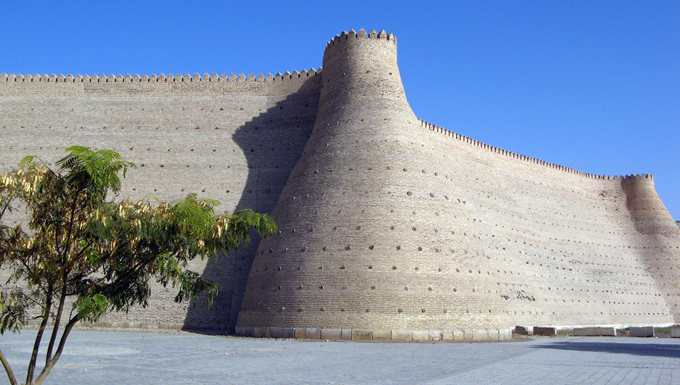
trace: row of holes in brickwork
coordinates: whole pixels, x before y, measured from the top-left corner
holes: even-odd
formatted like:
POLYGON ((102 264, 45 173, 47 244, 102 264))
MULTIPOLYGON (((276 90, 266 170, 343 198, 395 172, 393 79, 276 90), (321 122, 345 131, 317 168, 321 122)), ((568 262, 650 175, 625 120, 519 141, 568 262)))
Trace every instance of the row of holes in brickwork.
MULTIPOLYGON (((463 310, 461 309, 451 310, 444 308, 445 309, 430 310, 430 312, 453 313, 469 314, 470 313, 492 313, 492 309, 478 309, 477 311, 468 309, 463 310)), ((399 314, 426 313, 429 311, 425 308, 413 309, 396 308, 393 312, 399 314)), ((309 309, 302 307, 292 307, 281 306, 277 310, 281 312, 290 311, 299 312, 308 311, 309 309)), ((323 307, 313 309, 319 311, 340 312, 345 312, 347 308, 337 308, 323 306, 323 307)), ((361 310, 369 314, 371 312, 371 308, 365 308, 361 310)), ((241 310, 249 310, 247 307, 243 306, 241 310)), ((384 314, 385 310, 381 310, 380 313, 384 314)), ((260 309, 255 308, 250 310, 258 310, 260 309)), ((355 311, 359 309, 350 309, 355 311)))
MULTIPOLYGON (((462 293, 459 289, 455 287, 451 288, 447 287, 446 289, 440 290, 435 290, 432 286, 428 286, 426 290, 430 292, 436 291, 439 292, 443 292, 462 293)), ((262 285, 260 290, 267 291, 268 289, 275 290, 283 290, 283 286, 272 286, 262 285)), ((485 292, 483 289, 474 288, 470 288, 469 292, 477 294, 485 292)), ((299 285, 295 287, 296 290, 300 290, 309 289, 309 287, 303 285, 299 285)), ((379 288, 375 285, 371 285, 369 288, 368 286, 364 289, 373 291, 379 288)), ((404 286, 403 289, 405 291, 414 290, 419 291, 418 288, 414 289, 414 287, 404 286)), ((323 285, 317 285, 319 286, 314 286, 316 289, 321 290, 327 289, 327 287, 323 285)), ((347 290, 347 286, 342 286, 340 290, 347 290)), ((491 290, 486 289, 486 293, 491 293, 491 290)), ((425 291, 425 289, 421 288, 420 287, 420 291, 425 291)))
MULTIPOLYGON (((264 189, 258 192, 268 194, 272 193, 272 189, 264 189)), ((203 193, 209 192, 210 193, 215 192, 206 188, 204 188, 200 190, 203 193)), ((249 189, 246 191, 249 195, 256 191, 249 189)), ((225 190, 224 192, 228 194, 229 193, 231 193, 231 190, 225 190)), ((185 192, 185 188, 181 188, 179 192, 185 192)), ((137 187, 133 188, 132 187, 132 191, 137 191, 137 187)), ((159 191, 158 190, 157 188, 153 188, 154 193, 155 192, 159 191)), ((189 190, 192 191, 196 191, 194 190, 189 190)))
MULTIPOLYGON (((613 247, 620 247, 620 245, 605 245, 600 243, 592 242, 585 242, 581 240, 565 239, 561 239, 561 241, 566 242, 570 242, 588 245, 606 246, 613 247)), ((469 221, 482 223, 482 219, 471 218, 473 219, 467 218, 465 219, 469 221)), ((573 230, 589 231, 591 230, 581 227, 574 227, 573 230)), ((549 224, 554 227, 560 225, 553 222, 554 223, 549 224)), ((429 193, 430 197, 435 197, 435 193, 429 193)), ((293 196, 289 199, 295 200, 299 197, 293 196)), ((439 216, 439 211, 434 212, 435 216, 439 216)), ((456 200, 464 204, 466 202, 458 199, 456 200)), ((305 197, 309 198, 310 194, 306 194, 305 197)), ((412 193, 410 191, 406 193, 408 195, 412 193)), ((573 228, 570 226, 564 226, 567 228, 573 228)), ((495 235, 491 233, 491 237, 495 237, 495 235)), ((448 201, 449 197, 444 196, 448 201)), ((546 226, 546 221, 542 223, 546 226)), ((526 230, 522 232, 526 235, 526 230)), ((298 213, 298 217, 302 214, 298 213)), ((515 244, 519 241, 515 240, 515 244)), ((366 195, 370 192, 365 192, 366 195)), ((392 226, 391 228, 393 231, 394 229, 392 226)), ((511 241, 509 238, 508 240, 510 243, 511 241)), ((534 235, 535 237, 540 235, 534 235)), ((534 246, 531 243, 530 246, 534 246)), ((341 210, 338 212, 341 213, 341 210)))
MULTIPOLYGON (((281 266, 270 267, 265 266, 263 267, 253 269, 254 273, 259 273, 261 269, 263 272, 274 271, 283 271, 285 267, 281 266)), ((482 270, 478 269, 467 269, 455 268, 456 273, 465 273, 472 274, 476 273, 479 275, 483 274, 482 270)), ((445 273, 449 271, 453 272, 454 269, 447 269, 442 267, 432 268, 432 272, 445 273)), ((401 269, 396 265, 383 269, 387 271, 391 270, 394 271, 398 270, 402 271, 405 269, 401 269)), ((301 265, 296 267, 290 267, 290 271, 302 271, 303 267, 301 265)), ((361 267, 367 270, 374 270, 373 264, 361 267)), ((341 265, 336 268, 339 270, 345 270, 347 266, 341 265)), ((412 269, 417 272, 421 271, 420 267, 417 266, 412 269)), ((322 265, 318 267, 318 270, 322 270, 327 269, 322 265)), ((494 273, 487 271, 483 271, 488 275, 494 275, 494 273)), ((317 269, 312 269, 308 271, 313 271, 317 269)), ((510 270, 508 273, 513 274, 510 270)))

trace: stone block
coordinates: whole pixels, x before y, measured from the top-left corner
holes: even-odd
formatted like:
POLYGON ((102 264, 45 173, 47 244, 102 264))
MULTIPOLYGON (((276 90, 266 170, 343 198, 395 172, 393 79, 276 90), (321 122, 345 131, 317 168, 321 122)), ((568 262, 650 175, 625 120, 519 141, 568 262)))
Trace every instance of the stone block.
POLYGON ((497 329, 488 329, 488 334, 490 342, 491 341, 498 341, 500 340, 499 335, 499 330, 497 329))
POLYGON ((671 330, 671 337, 674 338, 680 338, 680 327, 672 327, 671 330))
POLYGON ((446 331, 442 332, 442 340, 445 341, 453 341, 454 339, 454 332, 452 331, 446 331))
POLYGON ((371 340, 373 339, 373 331, 369 330, 352 329, 352 340, 360 341, 371 340))
POLYGON ((293 328, 269 327, 269 337, 274 338, 295 338, 295 329, 293 328))
POLYGON ((454 337, 454 341, 459 342, 466 341, 466 335, 464 330, 454 330, 453 333, 454 337))
POLYGON ((408 330, 392 330, 391 334, 392 334, 392 341, 408 342, 412 341, 413 338, 412 331, 408 330))
POLYGON ((384 340, 382 341, 390 340, 392 339, 390 330, 374 330, 373 333, 373 340, 384 340))
POLYGON ((488 330, 484 329, 475 329, 477 330, 472 330, 472 340, 481 342, 482 341, 489 341, 490 339, 488 330))
POLYGON ((655 335, 653 326, 646 326, 644 327, 630 327, 630 336, 633 337, 654 337, 655 335))
POLYGON ((616 336, 616 329, 613 327, 582 327, 580 328, 574 328, 573 333, 574 336, 616 336))
POLYGON ((298 339, 305 339, 306 337, 306 328, 295 328, 295 338, 298 339))
POLYGON ((514 330, 514 334, 519 335, 525 335, 525 336, 529 334, 529 331, 527 327, 521 326, 516 326, 514 330))
POLYGON ((259 338, 263 338, 267 337, 267 328, 265 327, 254 327, 254 330, 253 337, 259 338))
POLYGON ((321 329, 317 328, 306 328, 306 338, 309 339, 320 339, 321 337, 321 329))
POLYGON ((342 329, 321 329, 321 339, 334 341, 343 339, 342 338, 342 329))
POLYGON ((352 339, 352 330, 350 329, 343 329, 342 328, 341 333, 342 340, 347 341, 353 340, 352 339))
POLYGON ((552 327, 538 327, 534 326, 533 329, 533 335, 536 336, 556 336, 556 328, 552 327))
POLYGON ((443 338, 443 332, 439 330, 430 330, 429 333, 429 340, 432 341, 441 341, 443 338))
POLYGON ((429 339, 429 331, 417 331, 415 330, 411 333, 413 333, 413 338, 412 336, 413 341, 428 341, 429 339))

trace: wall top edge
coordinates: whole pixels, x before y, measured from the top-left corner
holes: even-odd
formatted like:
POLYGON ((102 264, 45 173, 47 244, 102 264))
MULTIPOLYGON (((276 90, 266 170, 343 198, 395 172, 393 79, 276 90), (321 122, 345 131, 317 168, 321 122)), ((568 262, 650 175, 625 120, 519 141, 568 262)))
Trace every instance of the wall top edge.
POLYGON ((135 82, 139 83, 144 82, 228 82, 232 83, 237 82, 279 82, 294 79, 304 79, 315 76, 321 72, 321 66, 318 70, 314 69, 289 72, 265 75, 261 73, 257 75, 252 73, 248 75, 242 73, 238 75, 234 73, 229 74, 223 73, 219 75, 216 72, 211 75, 207 73, 200 75, 199 73, 189 74, 170 74, 166 75, 162 73, 160 75, 152 74, 151 76, 134 74, 118 75, 73 75, 69 74, 65 76, 62 74, 56 75, 38 74, 32 75, 12 74, 0 73, 0 82, 31 83, 31 82, 58 83, 66 83, 95 82, 102 83, 127 82, 131 83, 135 82))
POLYGON ((341 42, 350 40, 351 39, 361 39, 359 38, 370 39, 383 40, 397 44, 396 36, 391 33, 387 33, 382 29, 379 33, 374 29, 367 33, 362 27, 359 32, 355 32, 352 28, 349 32, 345 31, 331 39, 326 45, 326 49, 341 42))
POLYGON ((611 175, 602 175, 586 173, 575 169, 555 164, 531 157, 518 154, 489 145, 482 142, 465 136, 427 122, 419 118, 422 126, 428 129, 454 138, 455 139, 466 142, 474 146, 510 157, 519 159, 524 161, 541 165, 550 168, 573 174, 579 175, 587 178, 609 180, 653 180, 653 175, 649 174, 611 175))

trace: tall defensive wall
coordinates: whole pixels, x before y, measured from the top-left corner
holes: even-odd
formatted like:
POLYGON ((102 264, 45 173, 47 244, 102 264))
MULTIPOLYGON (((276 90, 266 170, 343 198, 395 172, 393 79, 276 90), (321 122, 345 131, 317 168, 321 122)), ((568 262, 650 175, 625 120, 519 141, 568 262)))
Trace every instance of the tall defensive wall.
POLYGON ((281 233, 261 242, 251 272, 237 326, 237 334, 293 337, 390 339, 399 340, 438 338, 468 329, 478 329, 476 339, 505 339, 511 325, 622 325, 671 324, 677 320, 680 233, 655 192, 652 176, 607 177, 592 175, 497 149, 418 120, 407 103, 398 68, 396 41, 391 35, 362 33, 342 33, 326 45, 318 115, 310 138, 273 211, 281 233))
POLYGON ((360 31, 337 35, 325 48, 322 70, 268 77, 224 76, 94 77, 0 76, 1 169, 12 168, 25 154, 37 154, 52 162, 60 157, 65 146, 76 144, 115 149, 141 166, 125 180, 123 196, 177 199, 192 191, 222 200, 225 211, 246 207, 273 213, 280 233, 218 262, 193 266, 221 282, 223 289, 213 310, 187 308, 171 302, 172 293, 156 286, 150 307, 108 317, 107 326, 152 325, 163 327, 231 327, 236 323, 237 334, 260 336, 405 340, 465 335, 478 339, 506 339, 511 326, 660 325, 678 323, 680 232, 657 195, 650 175, 615 177, 593 175, 498 149, 417 119, 408 104, 398 71, 396 38, 390 34, 360 31))
MULTIPOLYGON (((182 198, 192 192, 222 201, 218 210, 231 211, 249 207, 260 212, 271 212, 293 167, 298 160, 314 124, 320 89, 320 75, 313 69, 275 75, 213 75, 92 76, 0 75, 0 170, 13 169, 25 155, 34 154, 52 163, 64 156, 64 148, 75 144, 116 150, 139 167, 127 174, 119 199, 130 197, 134 200, 150 196, 170 201, 182 198)), ((152 288, 152 296, 148 308, 132 308, 129 314, 110 314, 103 321, 103 325, 121 327, 137 327, 233 329, 248 274, 257 245, 257 238, 250 246, 214 263, 196 262, 190 268, 202 272, 221 285, 220 294, 211 308, 207 310, 200 300, 196 307, 173 303, 174 291, 157 285, 152 288)))

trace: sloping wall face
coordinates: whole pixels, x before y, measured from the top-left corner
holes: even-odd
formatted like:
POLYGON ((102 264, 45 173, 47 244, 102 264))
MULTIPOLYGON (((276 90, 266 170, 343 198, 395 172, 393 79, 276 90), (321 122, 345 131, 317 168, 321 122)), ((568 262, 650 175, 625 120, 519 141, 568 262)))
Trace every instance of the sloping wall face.
POLYGON ((656 193, 651 175, 608 177, 593 175, 501 150, 416 119, 407 101, 398 70, 396 39, 390 34, 360 31, 338 35, 325 48, 323 73, 307 72, 269 78, 249 76, 63 77, 0 75, 0 170, 11 169, 26 154, 36 154, 52 162, 62 157, 64 147, 75 144, 114 149, 140 166, 127 177, 122 197, 140 198, 151 195, 170 201, 192 192, 221 200, 226 212, 246 207, 273 214, 281 231, 216 263, 197 263, 192 267, 221 282, 221 294, 212 310, 173 304, 173 291, 155 285, 149 307, 109 317, 104 324, 230 328, 238 321, 237 333, 262 336, 398 339, 446 338, 464 329, 486 329, 470 338, 504 339, 512 326, 640 325, 677 323, 680 315, 680 232, 656 193))
MULTIPOLYGON (((90 78, 0 77, 0 127, 2 134, 0 145, 0 170, 13 169, 24 155, 34 154, 51 163, 63 157, 65 148, 75 144, 115 150, 139 166, 127 174, 120 197, 138 199, 151 196, 170 201, 181 198, 192 192, 222 201, 221 210, 230 212, 242 208, 250 208, 263 212, 271 211, 306 142, 314 124, 319 96, 320 74, 303 72, 265 79, 208 76, 180 77, 90 78)), ((220 328, 234 324, 250 266, 257 244, 257 239, 251 246, 215 263, 196 262, 192 267, 218 281, 222 287, 219 298, 211 309, 174 304, 174 290, 154 286, 149 308, 134 308, 129 314, 111 314, 104 322, 134 322, 139 324, 220 328)))
POLYGON ((676 323, 680 245, 680 234, 654 189, 652 176, 636 176, 623 179, 591 175, 500 150, 417 120, 406 102, 396 62, 396 42, 392 36, 363 36, 350 33, 336 37, 326 48, 319 111, 314 130, 274 210, 281 233, 261 243, 250 274, 236 332, 248 335, 267 334, 295 335, 327 330, 329 335, 351 329, 394 338, 422 330, 503 329, 517 325, 625 325, 676 323))

